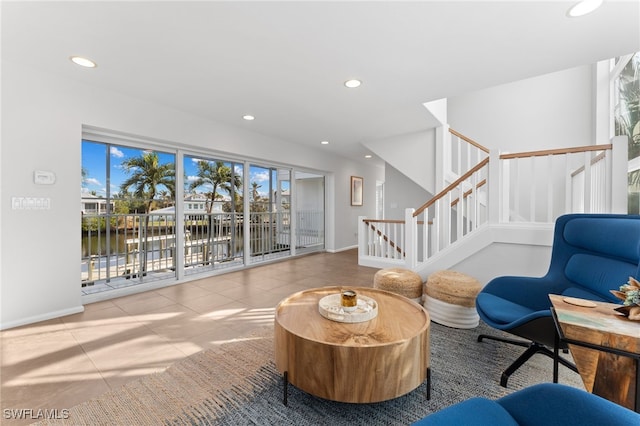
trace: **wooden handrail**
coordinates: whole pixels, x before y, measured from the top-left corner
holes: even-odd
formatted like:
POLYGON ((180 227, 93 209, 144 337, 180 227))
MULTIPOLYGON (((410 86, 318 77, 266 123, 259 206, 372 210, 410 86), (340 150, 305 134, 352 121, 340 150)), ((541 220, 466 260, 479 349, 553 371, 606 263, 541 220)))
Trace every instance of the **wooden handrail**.
POLYGON ((607 150, 612 149, 612 144, 604 144, 602 145, 591 145, 579 147, 566 148, 562 149, 554 149, 538 151, 534 151, 518 153, 504 154, 500 155, 499 159, 507 159, 524 158, 540 156, 558 155, 583 152, 596 151, 607 150))
MULTIPOLYGON (((407 223, 403 220, 393 220, 375 219, 371 219, 365 218, 364 217, 363 222, 368 224, 373 223, 388 223, 403 224, 407 223)), ((424 224, 424 221, 419 221, 417 222, 420 226, 424 224)))
MULTIPOLYGON (((604 152, 600 154, 599 154, 592 159, 591 161, 591 165, 593 165, 605 158, 605 154, 604 152)), ((581 173, 585 170, 585 166, 583 165, 570 174, 572 178, 581 173)))
POLYGON ((406 222, 403 220, 395 220, 375 219, 370 219, 366 218, 362 221, 368 224, 369 223, 392 223, 403 224, 406 222))
POLYGON ((475 166, 459 178, 444 189, 430 200, 421 206, 413 213, 413 217, 417 216, 432 205, 438 200, 442 198, 449 192, 456 187, 462 182, 489 163, 489 157, 486 157, 475 166))
MULTIPOLYGON (((483 186, 487 183, 486 179, 481 180, 476 186, 476 190, 483 186)), ((468 197, 473 191, 472 189, 468 190, 463 193, 463 199, 468 197)), ((460 199, 460 196, 453 201, 451 203, 451 207, 452 207, 459 203, 460 199)))
POLYGON ((449 131, 452 134, 472 145, 477 148, 488 154, 489 153, 489 149, 483 146, 477 142, 450 128, 449 131))

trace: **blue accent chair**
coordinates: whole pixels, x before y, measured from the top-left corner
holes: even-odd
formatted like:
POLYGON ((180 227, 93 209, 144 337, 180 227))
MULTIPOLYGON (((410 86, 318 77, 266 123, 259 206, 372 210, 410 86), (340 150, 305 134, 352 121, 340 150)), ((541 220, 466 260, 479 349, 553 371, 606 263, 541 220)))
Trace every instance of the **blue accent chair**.
POLYGON ((526 347, 526 351, 502 373, 500 384, 506 388, 509 376, 536 353, 541 353, 554 359, 553 383, 558 381, 558 362, 577 372, 574 365, 556 354, 558 349, 567 350, 560 343, 550 309, 549 294, 558 294, 566 296, 615 303, 620 302, 610 292, 628 281, 629 277, 640 278, 640 216, 607 214, 570 214, 559 217, 555 224, 550 266, 546 276, 539 278, 505 276, 492 279, 479 293, 476 300, 476 308, 481 319, 492 328, 502 330, 526 340, 512 339, 482 334, 478 336, 478 342, 489 339, 526 347))
POLYGON ((520 390, 496 400, 476 397, 448 407, 425 417, 414 424, 421 426, 459 426, 503 426, 536 426, 540 425, 555 426, 579 425, 584 426, 621 425, 640 425, 640 414, 593 394, 561 384, 543 383, 520 390))

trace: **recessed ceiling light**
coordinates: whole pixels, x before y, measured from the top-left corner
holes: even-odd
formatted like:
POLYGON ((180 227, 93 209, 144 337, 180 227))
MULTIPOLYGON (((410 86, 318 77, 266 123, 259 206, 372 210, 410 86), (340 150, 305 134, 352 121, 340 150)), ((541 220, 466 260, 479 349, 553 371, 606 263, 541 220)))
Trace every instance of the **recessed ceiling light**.
POLYGON ((366 157, 364 158, 368 159, 372 158, 372 155, 368 154, 364 156, 366 157))
POLYGON ((594 11, 602 5, 603 0, 582 0, 571 7, 567 13, 567 16, 572 17, 578 17, 583 16, 590 13, 594 11))
POLYGON ((83 57, 77 56, 71 56, 70 59, 71 61, 80 66, 88 68, 93 68, 97 67, 97 64, 91 60, 83 57))
POLYGON ((322 145, 328 145, 329 143, 330 142, 325 140, 320 142, 322 145))
POLYGON ((251 121, 255 119, 256 118, 252 115, 245 115, 242 117, 244 120, 251 121))
POLYGON ((362 84, 360 80, 354 79, 349 80, 345 81, 344 85, 348 88, 356 88, 360 86, 362 84))

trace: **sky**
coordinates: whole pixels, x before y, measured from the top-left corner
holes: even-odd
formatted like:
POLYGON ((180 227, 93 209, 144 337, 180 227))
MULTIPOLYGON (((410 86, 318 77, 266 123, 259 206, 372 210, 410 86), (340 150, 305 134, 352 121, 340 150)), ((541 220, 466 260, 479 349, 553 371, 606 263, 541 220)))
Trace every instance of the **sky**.
MULTIPOLYGON (((110 176, 111 180, 110 185, 112 194, 120 192, 120 184, 129 176, 124 170, 122 164, 127 159, 140 156, 144 153, 142 149, 111 145, 83 140, 82 145, 82 168, 87 172, 82 190, 83 193, 90 193, 94 190, 97 196, 107 196, 107 149, 110 149, 109 158, 111 171, 110 176)), ((262 196, 266 196, 269 189, 269 169, 251 165, 250 183, 257 182, 259 186, 258 191, 262 196)), ((197 162, 203 158, 185 156, 184 165, 187 184, 197 178, 197 162)), ((161 164, 175 162, 175 155, 157 151, 161 164)), ((211 186, 200 186, 195 192, 211 192, 211 186)), ((242 173, 243 164, 236 164, 236 173, 242 173)), ((282 189, 289 189, 288 182, 282 189)))

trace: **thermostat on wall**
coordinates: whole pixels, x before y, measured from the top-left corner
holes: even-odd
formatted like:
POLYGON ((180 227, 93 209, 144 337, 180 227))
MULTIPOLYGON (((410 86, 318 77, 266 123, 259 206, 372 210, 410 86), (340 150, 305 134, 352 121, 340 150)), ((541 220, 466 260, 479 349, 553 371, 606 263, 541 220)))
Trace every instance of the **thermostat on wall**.
POLYGON ((49 171, 36 170, 35 172, 34 170, 34 182, 35 184, 39 184, 50 185, 55 183, 56 177, 54 173, 49 171))

